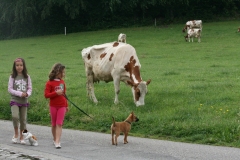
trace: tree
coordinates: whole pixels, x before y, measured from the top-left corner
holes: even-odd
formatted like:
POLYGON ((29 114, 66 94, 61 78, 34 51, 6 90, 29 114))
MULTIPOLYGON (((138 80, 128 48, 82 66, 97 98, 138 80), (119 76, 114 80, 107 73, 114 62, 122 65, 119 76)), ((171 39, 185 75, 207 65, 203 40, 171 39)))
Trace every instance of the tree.
POLYGON ((68 27, 68 31, 73 32, 77 32, 85 30, 93 30, 136 25, 147 25, 152 24, 154 18, 161 19, 165 23, 170 23, 180 19, 188 20, 195 19, 201 19, 205 21, 213 19, 220 16, 230 17, 239 15, 240 4, 240 0, 196 0, 192 1, 188 0, 0 0, 0 39, 7 37, 17 37, 34 35, 53 34, 61 33, 64 26, 68 27))

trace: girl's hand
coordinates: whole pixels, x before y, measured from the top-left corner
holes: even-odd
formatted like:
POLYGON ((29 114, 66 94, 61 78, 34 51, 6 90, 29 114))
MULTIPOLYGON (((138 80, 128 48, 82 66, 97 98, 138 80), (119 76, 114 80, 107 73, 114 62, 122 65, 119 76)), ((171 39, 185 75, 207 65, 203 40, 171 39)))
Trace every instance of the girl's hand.
POLYGON ((61 89, 59 89, 55 92, 59 95, 63 95, 63 90, 61 89))
POLYGON ((66 112, 70 111, 69 110, 68 106, 67 108, 66 106, 66 112))
POLYGON ((28 95, 28 94, 23 92, 21 96, 22 97, 27 97, 28 95))

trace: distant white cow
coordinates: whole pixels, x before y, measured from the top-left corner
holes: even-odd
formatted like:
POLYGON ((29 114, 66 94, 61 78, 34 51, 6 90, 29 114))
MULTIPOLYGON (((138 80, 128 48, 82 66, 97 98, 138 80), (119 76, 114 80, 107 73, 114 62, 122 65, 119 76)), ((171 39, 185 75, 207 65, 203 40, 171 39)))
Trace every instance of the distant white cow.
POLYGON ((201 29, 202 32, 202 20, 194 20, 186 22, 186 24, 183 29, 182 31, 185 32, 187 30, 188 32, 188 30, 193 28, 197 28, 201 29))
POLYGON ((118 42, 121 42, 126 43, 126 34, 122 33, 120 33, 118 37, 118 42))
POLYGON ((192 38, 192 42, 193 42, 193 38, 195 37, 198 38, 198 42, 201 42, 201 38, 200 40, 201 36, 201 29, 191 28, 193 29, 189 29, 187 34, 188 35, 184 36, 185 40, 190 42, 191 37, 192 38))
POLYGON ((123 43, 119 42, 113 42, 111 43, 107 43, 99 45, 95 45, 82 50, 82 57, 85 63, 85 70, 87 78, 87 88, 88 94, 92 100, 96 103, 98 102, 95 95, 94 90, 94 82, 104 81, 107 82, 113 81, 115 89, 115 98, 114 103, 116 104, 119 102, 118 97, 120 90, 120 81, 124 82, 132 88, 132 92, 134 100, 136 106, 145 105, 144 101, 147 90, 147 86, 152 80, 143 81, 140 74, 140 70, 141 66, 138 58, 136 52, 135 48, 128 44, 123 43))

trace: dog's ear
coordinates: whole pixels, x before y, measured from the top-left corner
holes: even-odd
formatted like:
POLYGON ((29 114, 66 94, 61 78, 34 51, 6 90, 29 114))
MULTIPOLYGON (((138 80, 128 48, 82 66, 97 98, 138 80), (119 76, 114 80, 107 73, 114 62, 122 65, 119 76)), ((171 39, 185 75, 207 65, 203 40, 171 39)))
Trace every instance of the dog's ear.
POLYGON ((131 117, 134 122, 134 112, 132 110, 131 115, 131 117))
POLYGON ((27 133, 28 132, 27 129, 25 129, 21 132, 23 133, 27 133))

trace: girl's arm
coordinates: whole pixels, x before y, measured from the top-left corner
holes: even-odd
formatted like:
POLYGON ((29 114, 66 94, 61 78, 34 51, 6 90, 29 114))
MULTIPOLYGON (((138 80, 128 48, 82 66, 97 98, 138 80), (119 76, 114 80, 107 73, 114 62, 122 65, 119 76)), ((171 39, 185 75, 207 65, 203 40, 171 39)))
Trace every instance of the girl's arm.
POLYGON ((52 98, 58 96, 58 94, 54 91, 55 90, 51 91, 51 85, 49 84, 49 80, 46 84, 44 94, 45 98, 52 98))
POLYGON ((19 91, 13 89, 13 87, 14 77, 13 79, 10 75, 8 85, 8 92, 12 95, 16 96, 21 97, 23 92, 19 91))
POLYGON ((32 92, 32 84, 30 76, 28 74, 28 80, 27 93, 27 97, 31 96, 32 92))

